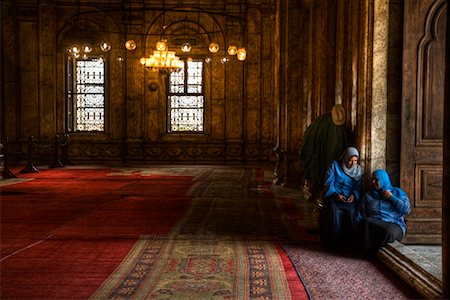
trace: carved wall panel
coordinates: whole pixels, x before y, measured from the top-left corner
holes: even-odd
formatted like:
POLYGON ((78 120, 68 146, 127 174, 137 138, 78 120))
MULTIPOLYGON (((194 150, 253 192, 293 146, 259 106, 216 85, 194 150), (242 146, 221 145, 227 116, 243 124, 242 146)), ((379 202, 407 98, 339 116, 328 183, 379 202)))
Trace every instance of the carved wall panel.
MULTIPOLYGON (((95 144, 77 141, 70 141, 67 152, 70 159, 70 163, 84 163, 92 161, 97 162, 112 162, 116 161, 137 162, 171 163, 175 162, 204 163, 210 164, 219 163, 248 163, 273 162, 274 159, 271 145, 262 145, 254 143, 243 145, 239 143, 196 143, 194 144, 189 142, 161 143, 128 142, 125 149, 123 144, 119 141, 113 142, 109 141, 99 142, 95 144), (127 155, 123 155, 126 149, 127 155)), ((51 158, 51 152, 44 154, 43 157, 51 158)))
POLYGON ((446 13, 444 2, 440 9, 436 9, 436 14, 431 17, 426 24, 424 29, 425 33, 418 46, 417 95, 417 111, 421 113, 417 117, 417 146, 442 146, 443 126, 443 116, 444 102, 441 100, 444 99, 444 69, 441 64, 445 61, 446 21, 446 13))

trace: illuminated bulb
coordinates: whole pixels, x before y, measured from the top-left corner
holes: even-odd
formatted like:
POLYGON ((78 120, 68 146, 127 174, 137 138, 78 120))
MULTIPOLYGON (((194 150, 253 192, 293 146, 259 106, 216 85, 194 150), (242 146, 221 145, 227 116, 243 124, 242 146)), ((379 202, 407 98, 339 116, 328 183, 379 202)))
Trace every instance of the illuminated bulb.
POLYGON ((212 42, 209 46, 209 51, 212 53, 217 53, 219 50, 219 46, 218 44, 213 42, 213 44, 212 42))
POLYGON ((111 45, 107 42, 103 41, 100 45, 101 50, 105 52, 109 51, 111 49, 111 45))
POLYGON ((238 49, 236 53, 238 60, 243 61, 246 59, 246 52, 245 48, 242 48, 238 49))
POLYGON ((83 46, 83 52, 88 53, 90 53, 92 51, 92 47, 89 45, 87 44, 83 46))
POLYGON ((210 57, 206 57, 205 60, 205 62, 209 64, 212 60, 212 58, 210 57))
POLYGON ((76 46, 73 46, 71 49, 72 52, 76 54, 80 53, 80 49, 76 46))
POLYGON ((235 46, 229 46, 228 50, 227 51, 229 55, 235 55, 237 52, 237 47, 235 46))
POLYGON ((226 57, 222 57, 224 58, 220 58, 222 59, 220 60, 222 64, 225 64, 230 60, 226 57))
POLYGON ((166 42, 162 40, 160 40, 160 41, 156 43, 156 49, 160 51, 166 50, 166 42))
POLYGON ((137 46, 134 40, 130 40, 126 41, 125 45, 126 49, 131 51, 136 49, 137 46))
POLYGON ((183 44, 181 48, 182 51, 185 52, 190 52, 191 50, 191 46, 190 44, 186 42, 186 43, 183 44))

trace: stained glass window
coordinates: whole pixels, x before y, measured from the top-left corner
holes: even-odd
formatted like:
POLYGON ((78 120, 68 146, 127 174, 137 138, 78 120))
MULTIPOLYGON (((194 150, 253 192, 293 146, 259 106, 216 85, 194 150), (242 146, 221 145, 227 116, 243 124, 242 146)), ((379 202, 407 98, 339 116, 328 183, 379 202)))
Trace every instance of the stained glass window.
POLYGON ((184 68, 178 72, 171 73, 169 81, 169 87, 168 104, 170 117, 169 132, 203 132, 204 108, 203 81, 203 62, 200 60, 185 61, 184 68))
POLYGON ((68 127, 69 131, 104 131, 105 117, 105 66, 103 58, 91 58, 87 59, 71 59, 69 64, 68 73, 68 127))

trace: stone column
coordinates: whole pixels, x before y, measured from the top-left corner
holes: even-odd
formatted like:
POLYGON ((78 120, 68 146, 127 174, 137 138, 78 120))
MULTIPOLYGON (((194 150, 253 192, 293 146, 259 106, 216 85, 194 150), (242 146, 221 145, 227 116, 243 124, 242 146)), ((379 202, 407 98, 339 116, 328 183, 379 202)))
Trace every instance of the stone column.
POLYGON ((388 52, 389 7, 389 0, 375 0, 374 5, 373 52, 373 74, 372 87, 371 128, 371 159, 369 167, 371 171, 380 168, 385 168, 386 166, 387 110, 387 74, 388 52))

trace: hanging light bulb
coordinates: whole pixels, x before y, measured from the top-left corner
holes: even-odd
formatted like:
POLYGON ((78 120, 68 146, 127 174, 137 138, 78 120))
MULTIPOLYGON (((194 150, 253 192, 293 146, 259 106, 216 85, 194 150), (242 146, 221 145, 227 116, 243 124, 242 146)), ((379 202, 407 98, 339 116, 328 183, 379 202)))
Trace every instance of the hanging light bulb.
POLYGON ((104 41, 102 41, 100 45, 100 47, 102 51, 106 52, 110 50, 111 50, 111 46, 108 42, 104 41))
POLYGON ((237 57, 239 61, 244 61, 246 58, 246 52, 245 48, 239 48, 236 53, 237 57))
POLYGON ((76 54, 80 53, 80 48, 77 47, 79 46, 73 46, 71 49, 72 53, 76 54))
POLYGON ((183 44, 181 48, 182 51, 188 53, 186 52, 190 52, 192 47, 191 46, 188 42, 187 42, 183 44))
POLYGON ((237 52, 237 47, 235 46, 229 46, 227 51, 229 55, 235 55, 237 52))
POLYGON ((162 39, 156 43, 156 49, 160 51, 162 51, 166 50, 166 41, 162 39))
POLYGON ((136 49, 137 45, 135 41, 133 40, 128 40, 127 42, 126 40, 125 46, 127 50, 131 51, 136 49))
POLYGON ((220 62, 223 64, 226 64, 229 60, 229 58, 228 57, 225 57, 221 58, 220 62))
POLYGON ((209 64, 212 60, 212 58, 210 57, 206 57, 205 60, 205 62, 209 64))
POLYGON ((86 53, 90 53, 92 51, 92 47, 88 44, 87 44, 83 46, 83 52, 86 53))
POLYGON ((219 45, 216 43, 214 42, 210 44, 209 47, 209 51, 212 53, 217 53, 219 50, 219 45))

